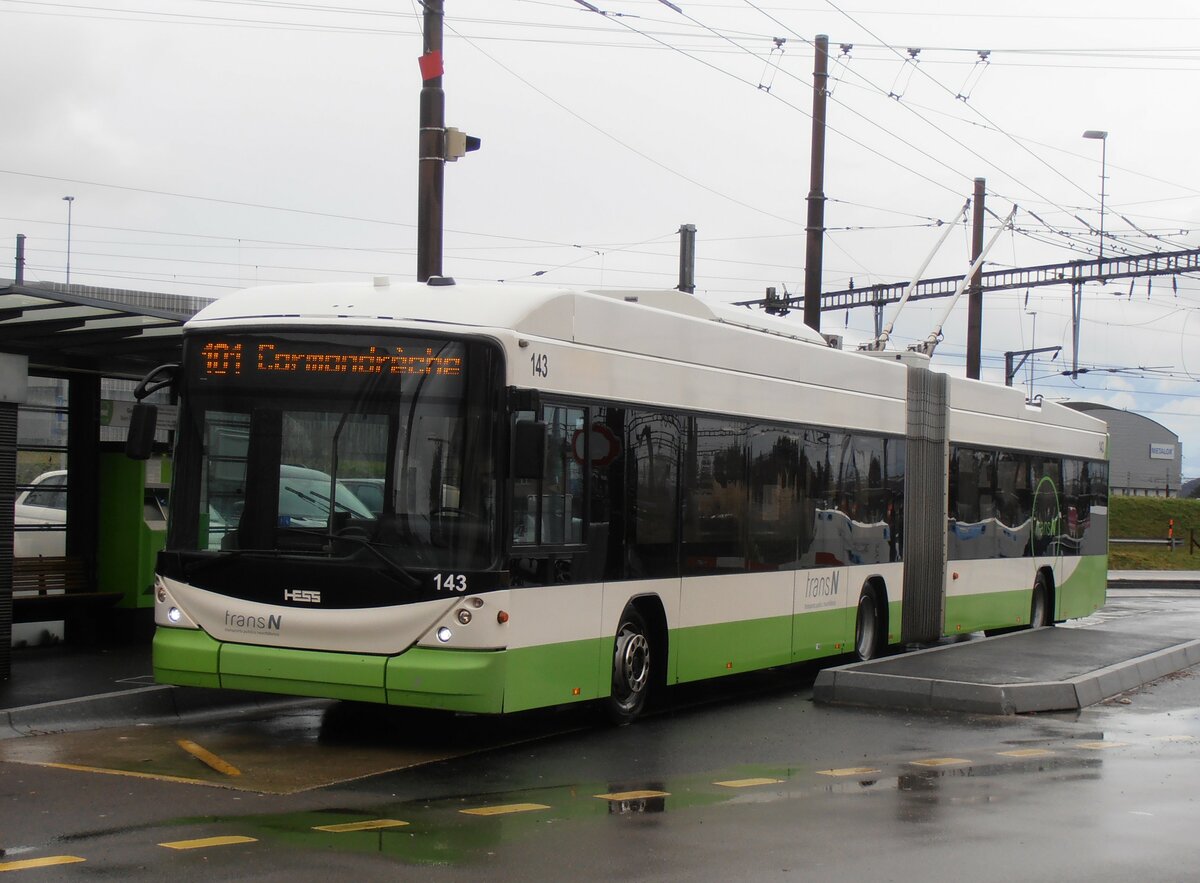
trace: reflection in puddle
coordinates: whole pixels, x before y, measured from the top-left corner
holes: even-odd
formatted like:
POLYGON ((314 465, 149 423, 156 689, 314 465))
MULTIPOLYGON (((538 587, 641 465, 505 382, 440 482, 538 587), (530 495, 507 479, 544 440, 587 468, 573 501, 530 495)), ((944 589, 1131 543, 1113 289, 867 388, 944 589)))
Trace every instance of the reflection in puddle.
POLYGON ((821 771, 813 768, 745 767, 662 780, 578 782, 556 786, 396 801, 363 797, 360 803, 294 813, 220 818, 182 818, 173 821, 174 828, 195 828, 195 835, 234 833, 292 848, 383 855, 405 864, 455 864, 478 860, 503 845, 521 842, 565 825, 646 824, 670 810, 672 814, 716 807, 811 801, 813 813, 837 811, 821 800, 887 801, 879 806, 906 824, 942 823, 957 809, 1028 797, 1026 791, 1067 781, 1100 779, 1102 764, 1113 759, 1107 752, 1077 751, 1079 739, 1047 748, 1026 747, 992 754, 993 761, 917 768, 904 757, 890 760, 891 774, 869 767, 821 771))

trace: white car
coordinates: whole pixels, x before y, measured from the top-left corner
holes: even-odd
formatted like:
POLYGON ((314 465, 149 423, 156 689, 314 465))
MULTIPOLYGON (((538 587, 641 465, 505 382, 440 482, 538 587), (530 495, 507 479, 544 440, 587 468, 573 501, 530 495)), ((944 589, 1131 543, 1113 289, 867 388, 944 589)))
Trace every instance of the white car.
POLYGON ((17 497, 14 510, 14 557, 64 556, 66 544, 66 491, 67 470, 55 470, 42 473, 33 480, 30 487, 17 497))

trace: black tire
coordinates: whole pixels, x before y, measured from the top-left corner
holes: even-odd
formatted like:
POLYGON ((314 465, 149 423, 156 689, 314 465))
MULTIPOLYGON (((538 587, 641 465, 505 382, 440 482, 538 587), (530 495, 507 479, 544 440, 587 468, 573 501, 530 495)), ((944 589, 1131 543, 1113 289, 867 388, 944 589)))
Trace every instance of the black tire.
POLYGON ((1031 599, 1031 608, 1028 628, 1033 629, 1044 627, 1052 624, 1052 617, 1050 611, 1050 593, 1044 576, 1040 571, 1036 576, 1031 599))
POLYGON ((611 694, 605 702, 605 713, 610 722, 619 726, 627 725, 637 718, 644 709, 651 688, 652 652, 649 633, 644 619, 635 607, 629 605, 623 611, 614 641, 611 694))
POLYGON ((866 586, 860 595, 856 616, 854 655, 860 661, 867 661, 877 658, 881 655, 884 637, 877 593, 872 586, 866 586))

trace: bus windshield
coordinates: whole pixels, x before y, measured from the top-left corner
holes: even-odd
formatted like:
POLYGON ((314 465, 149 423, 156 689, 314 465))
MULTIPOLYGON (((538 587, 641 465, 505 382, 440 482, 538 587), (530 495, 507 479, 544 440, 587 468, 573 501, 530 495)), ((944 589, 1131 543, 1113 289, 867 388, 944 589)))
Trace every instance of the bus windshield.
POLYGON ((497 548, 494 408, 499 400, 498 357, 483 343, 374 334, 293 333, 192 335, 185 343, 182 416, 180 420, 169 550, 372 558, 404 571, 429 568, 484 569, 494 564, 497 548))

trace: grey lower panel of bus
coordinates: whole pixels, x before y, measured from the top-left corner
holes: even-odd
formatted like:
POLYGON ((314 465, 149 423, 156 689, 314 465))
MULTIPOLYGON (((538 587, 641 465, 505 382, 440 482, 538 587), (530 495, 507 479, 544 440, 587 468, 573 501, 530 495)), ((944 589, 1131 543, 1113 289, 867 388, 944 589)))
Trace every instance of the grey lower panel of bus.
POLYGON ((910 366, 908 370, 908 388, 904 515, 904 600, 902 609, 901 640, 906 643, 934 641, 941 636, 944 619, 946 540, 944 496, 947 483, 947 376, 922 367, 910 366))

